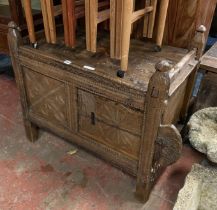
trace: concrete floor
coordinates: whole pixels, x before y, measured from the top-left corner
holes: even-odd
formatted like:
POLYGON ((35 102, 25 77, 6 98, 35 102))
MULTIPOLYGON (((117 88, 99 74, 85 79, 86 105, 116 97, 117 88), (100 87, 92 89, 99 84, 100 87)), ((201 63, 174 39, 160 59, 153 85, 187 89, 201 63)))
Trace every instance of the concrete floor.
POLYGON ((181 159, 175 164, 169 167, 159 179, 151 194, 149 201, 145 204, 140 203, 134 198, 135 184, 135 179, 127 175, 83 150, 65 141, 46 132, 41 132, 41 136, 39 141, 33 144, 27 141, 24 131, 18 91, 14 80, 2 74, 0 77, 0 210, 61 210, 156 210, 171 210, 177 197, 178 192, 183 185, 186 175, 190 170, 193 163, 201 161, 202 157, 200 154, 188 147, 184 147, 181 159), (73 149, 78 149, 77 153, 73 155, 67 153, 73 149))

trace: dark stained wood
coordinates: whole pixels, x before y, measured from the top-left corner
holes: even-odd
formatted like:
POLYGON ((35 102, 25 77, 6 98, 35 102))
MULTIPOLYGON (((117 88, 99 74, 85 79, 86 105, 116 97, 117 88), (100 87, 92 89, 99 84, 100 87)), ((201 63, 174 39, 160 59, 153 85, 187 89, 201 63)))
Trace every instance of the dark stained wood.
POLYGON ((11 13, 11 16, 12 20, 20 26, 25 23, 24 18, 22 4, 23 3, 19 0, 8 0, 9 2, 10 9, 11 13))
POLYGON ((199 62, 196 58, 196 49, 189 52, 187 50, 165 46, 160 53, 153 52, 153 44, 148 43, 144 44, 140 41, 132 41, 132 48, 129 58, 129 70, 124 79, 117 78, 116 72, 119 67, 118 63, 111 59, 107 51, 109 44, 108 38, 103 35, 99 38, 100 53, 93 54, 85 50, 85 39, 80 36, 77 47, 71 49, 64 46, 63 42, 64 38, 58 39, 56 45, 47 44, 44 40, 39 41, 38 49, 34 49, 27 45, 23 45, 17 27, 11 22, 8 36, 14 69, 16 74, 17 83, 20 90, 26 134, 30 141, 36 141, 39 128, 43 128, 73 142, 94 153, 137 178, 137 194, 143 201, 147 200, 153 185, 163 168, 177 160, 181 151, 181 137, 175 126, 179 118, 186 90, 189 84, 189 79, 194 72, 199 62), (166 121, 168 113, 166 110, 174 105, 180 107, 173 111, 173 115, 166 121), (177 97, 181 92, 183 97, 177 97), (155 67, 156 63, 161 63, 155 67))

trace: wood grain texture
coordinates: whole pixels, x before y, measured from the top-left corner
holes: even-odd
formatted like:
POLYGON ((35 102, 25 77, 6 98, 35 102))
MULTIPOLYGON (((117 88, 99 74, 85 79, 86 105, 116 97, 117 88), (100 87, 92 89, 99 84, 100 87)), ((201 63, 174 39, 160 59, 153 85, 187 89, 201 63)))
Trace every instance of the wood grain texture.
POLYGON ((203 25, 207 28, 206 37, 207 38, 209 31, 211 26, 212 20, 216 6, 216 0, 171 0, 169 6, 168 13, 167 24, 165 32, 165 43, 166 43, 172 46, 187 48, 190 45, 191 41, 195 34, 196 29, 201 25, 203 25))

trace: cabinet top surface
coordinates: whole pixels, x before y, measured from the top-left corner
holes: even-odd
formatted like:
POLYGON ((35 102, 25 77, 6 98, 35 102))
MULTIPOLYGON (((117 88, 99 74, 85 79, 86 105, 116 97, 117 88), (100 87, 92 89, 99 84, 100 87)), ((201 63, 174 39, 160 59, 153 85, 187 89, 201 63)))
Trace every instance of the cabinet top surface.
POLYGON ((154 45, 146 41, 132 40, 130 50, 128 71, 123 79, 117 77, 116 74, 120 67, 120 62, 116 60, 110 58, 109 53, 109 40, 105 37, 101 37, 98 41, 98 48, 97 53, 93 54, 85 50, 85 41, 84 37, 77 41, 77 47, 73 49, 64 46, 63 38, 58 38, 58 44, 53 45, 45 43, 44 40, 40 41, 37 49, 33 49, 27 45, 22 46, 20 53, 28 51, 24 54, 31 57, 35 59, 40 58, 46 58, 46 61, 50 64, 55 63, 55 66, 60 65, 60 66, 65 65, 69 68, 71 67, 73 73, 73 67, 83 72, 83 74, 91 74, 96 77, 101 77, 104 79, 110 80, 140 91, 147 91, 148 84, 151 77, 155 71, 155 64, 160 61, 165 59, 169 60, 175 64, 187 54, 187 50, 184 49, 166 46, 163 47, 161 52, 154 52, 154 45))

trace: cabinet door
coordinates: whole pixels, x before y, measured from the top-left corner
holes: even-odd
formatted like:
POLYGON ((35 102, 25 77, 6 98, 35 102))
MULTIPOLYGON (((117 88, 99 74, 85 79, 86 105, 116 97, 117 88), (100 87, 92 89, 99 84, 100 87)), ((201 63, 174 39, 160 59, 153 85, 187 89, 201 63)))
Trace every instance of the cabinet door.
POLYGON ((24 69, 24 76, 25 86, 28 104, 29 112, 37 117, 39 117, 57 126, 68 127, 68 116, 67 112, 68 108, 67 103, 67 93, 65 85, 63 82, 38 73, 26 68, 22 68, 24 69))
POLYGON ((138 159, 139 153, 141 133, 142 124, 143 120, 143 113, 135 109, 133 109, 119 103, 103 97, 95 95, 86 91, 78 90, 78 105, 79 109, 78 113, 79 129, 80 134, 84 135, 91 138, 99 143, 103 144, 114 150, 119 152, 127 156, 132 159, 138 159))

